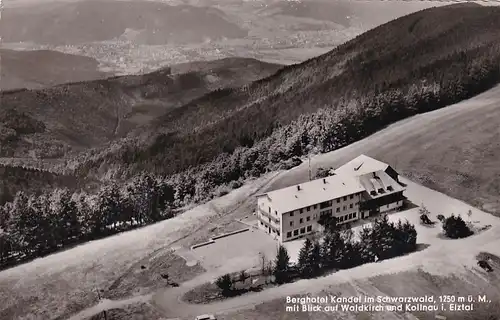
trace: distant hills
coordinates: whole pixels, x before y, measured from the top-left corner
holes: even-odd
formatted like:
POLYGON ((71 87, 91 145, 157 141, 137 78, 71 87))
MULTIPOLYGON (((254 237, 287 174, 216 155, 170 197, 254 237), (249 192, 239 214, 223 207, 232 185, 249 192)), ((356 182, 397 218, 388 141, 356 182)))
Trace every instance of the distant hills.
MULTIPOLYGON (((276 74, 241 88, 213 92, 191 102, 157 119, 146 129, 142 128, 141 133, 115 144, 112 150, 104 150, 86 160, 82 175, 105 163, 110 167, 126 167, 128 171, 149 170, 164 174, 179 172, 211 161, 223 154, 229 154, 241 147, 249 147, 271 136, 278 128, 286 127, 306 116, 324 109, 338 117, 345 113, 351 127, 342 129, 342 144, 358 139, 392 121, 417 113, 439 108, 486 90, 499 81, 500 8, 475 5, 454 5, 425 10, 399 18, 365 33, 326 54, 299 64, 282 68, 276 74)), ((309 142, 305 140, 288 155, 301 154, 309 142)))
MULTIPOLYGON (((7 119, 19 118, 19 123, 11 120, 3 122, 1 157, 30 157, 61 158, 78 151, 83 152, 71 161, 78 177, 97 177, 109 170, 128 176, 144 171, 168 175, 222 163, 233 170, 220 174, 219 182, 265 171, 281 161, 313 151, 326 152, 353 142, 399 119, 445 106, 487 90, 500 81, 500 33, 500 8, 466 4, 427 9, 399 18, 369 31, 325 54, 296 65, 283 67, 254 60, 237 58, 177 65, 141 76, 129 76, 62 85, 42 90, 21 90, 2 93, 0 98, 6 110, 15 110, 3 116, 7 119), (37 128, 29 132, 22 131, 24 127, 37 128)), ((216 167, 210 167, 211 174, 218 172, 216 167)))
POLYGON ((316 1, 278 1, 270 4, 259 10, 259 14, 275 16, 283 15, 322 21, 327 21, 339 24, 345 27, 350 27, 351 25, 350 16, 354 15, 351 6, 348 2, 334 1, 336 2, 316 1))
POLYGON ((207 39, 234 38, 246 37, 247 31, 228 21, 224 13, 218 9, 209 7, 198 7, 186 5, 171 6, 166 3, 147 1, 88 0, 72 2, 49 2, 41 6, 30 6, 28 10, 22 7, 5 7, 0 22, 0 35, 3 42, 31 42, 52 45, 67 45, 116 39, 122 36, 126 38, 131 36, 134 43, 154 45, 176 43, 202 42, 207 39))
POLYGON ((27 157, 60 158, 72 150, 82 151, 124 136, 131 130, 148 122, 213 90, 234 86, 240 86, 270 75, 282 66, 274 64, 264 63, 253 59, 229 58, 224 60, 182 64, 168 68, 144 75, 116 77, 102 80, 62 84, 54 87, 37 90, 18 90, 1 92, 2 110, 0 110, 0 157, 27 157))
POLYGON ((262 5, 256 14, 263 17, 272 17, 277 20, 281 21, 284 17, 292 17, 297 19, 297 22, 309 22, 319 26, 326 23, 338 25, 339 29, 358 28, 366 30, 401 16, 423 9, 443 5, 437 1, 431 3, 424 1, 353 1, 338 0, 336 1, 323 0, 301 1, 261 1, 262 5))
POLYGON ((99 71, 99 63, 93 58, 63 53, 55 51, 45 50, 20 51, 16 50, 0 49, 1 68, 0 69, 0 90, 6 90, 22 88, 37 89, 64 83, 71 82, 101 79, 111 75, 104 72, 99 71))

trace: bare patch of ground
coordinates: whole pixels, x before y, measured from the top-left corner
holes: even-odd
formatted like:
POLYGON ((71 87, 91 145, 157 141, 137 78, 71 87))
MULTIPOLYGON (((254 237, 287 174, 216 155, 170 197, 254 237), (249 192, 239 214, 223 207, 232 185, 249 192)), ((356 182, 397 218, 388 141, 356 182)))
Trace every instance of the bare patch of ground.
POLYGON ((190 265, 185 259, 179 256, 172 250, 168 250, 165 252, 160 252, 149 259, 149 261, 138 267, 131 273, 114 284, 105 292, 104 297, 111 299, 116 299, 139 295, 147 294, 151 292, 162 288, 166 288, 192 279, 206 270, 199 264, 190 265), (164 276, 168 275, 168 279, 164 276))

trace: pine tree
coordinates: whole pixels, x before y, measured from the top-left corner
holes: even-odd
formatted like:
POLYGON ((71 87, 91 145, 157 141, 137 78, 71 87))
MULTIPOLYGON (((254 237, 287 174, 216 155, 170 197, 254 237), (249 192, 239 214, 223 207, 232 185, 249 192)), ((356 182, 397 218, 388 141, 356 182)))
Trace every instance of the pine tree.
POLYGON ((78 238, 81 233, 81 227, 80 222, 78 216, 78 210, 76 202, 72 199, 72 195, 68 189, 65 189, 60 192, 58 201, 57 206, 58 214, 57 212, 58 224, 58 231, 61 235, 63 245, 66 243, 73 241, 78 238))
POLYGON ((93 211, 89 203, 88 195, 81 193, 77 198, 76 202, 78 213, 78 219, 81 229, 81 236, 79 236, 83 239, 91 239, 94 235, 95 225, 93 211))
POLYGON ((15 197, 10 210, 10 218, 8 222, 8 229, 10 233, 10 238, 12 242, 13 246, 16 251, 21 251, 26 254, 28 253, 27 246, 28 244, 27 239, 26 232, 29 216, 27 205, 28 200, 26 196, 23 192, 18 192, 15 197))
POLYGON ((393 257, 394 255, 393 251, 394 245, 395 228, 394 228, 393 224, 389 222, 387 215, 385 215, 380 219, 376 219, 373 224, 372 231, 372 250, 376 257, 381 260, 393 257))
POLYGON ((312 272, 312 269, 310 263, 310 258, 311 252, 313 245, 312 241, 308 238, 307 238, 304 243, 300 251, 299 252, 297 263, 298 270, 301 275, 302 276, 306 278, 310 277, 312 272))
POLYGON ((345 248, 345 244, 341 234, 340 230, 336 230, 331 232, 327 232, 324 237, 323 241, 321 245, 321 264, 325 267, 331 269, 335 269, 339 268, 339 263, 342 252, 345 248))
POLYGON ((92 197, 88 201, 91 203, 86 203, 87 201, 81 204, 84 209, 86 209, 85 215, 86 219, 86 228, 88 232, 88 237, 91 239, 99 238, 107 234, 107 219, 103 216, 103 212, 107 211, 106 200, 106 195, 102 192, 97 195, 92 197))
POLYGON ((416 250, 417 232, 414 225, 412 225, 407 219, 403 225, 400 220, 397 228, 399 236, 400 234, 400 239, 397 239, 401 242, 399 254, 402 254, 412 252, 416 250))
POLYGON ((308 264, 310 267, 310 273, 312 277, 320 275, 322 266, 321 263, 321 247, 318 241, 315 241, 312 245, 308 259, 308 264))
POLYGON ((34 245, 33 247, 37 246, 37 255, 40 256, 56 250, 62 242, 60 231, 58 228, 60 221, 59 217, 51 204, 51 200, 46 192, 45 193, 38 196, 31 196, 29 202, 29 206, 33 215, 32 219, 34 220, 36 237, 33 238, 34 245))
POLYGON ((111 185, 103 187, 99 192, 97 196, 97 201, 95 209, 95 216, 93 217, 95 229, 94 229, 97 234, 104 234, 109 231, 113 232, 117 230, 119 219, 122 216, 121 207, 120 191, 116 183, 112 183, 111 185), (95 221, 99 219, 102 221, 95 221))
POLYGON ((462 218, 459 216, 454 216, 453 213, 450 217, 446 218, 443 224, 443 228, 447 237, 454 239, 463 238, 467 237, 473 234, 473 233, 462 218))
POLYGON ((366 263, 372 262, 376 260, 376 256, 374 248, 374 241, 376 241, 376 239, 374 239, 373 233, 373 229, 370 227, 363 227, 361 231, 360 230, 361 253, 361 258, 365 264, 366 263))
POLYGON ((338 251, 339 253, 337 259, 337 265, 339 269, 346 269, 354 267, 359 265, 357 261, 361 259, 361 253, 355 250, 361 249, 355 246, 353 237, 353 233, 351 229, 341 230, 342 246, 338 251))
POLYGON ((286 248, 281 244, 278 248, 274 265, 273 273, 275 278, 276 283, 281 284, 285 283, 289 280, 290 266, 290 260, 289 255, 286 248))

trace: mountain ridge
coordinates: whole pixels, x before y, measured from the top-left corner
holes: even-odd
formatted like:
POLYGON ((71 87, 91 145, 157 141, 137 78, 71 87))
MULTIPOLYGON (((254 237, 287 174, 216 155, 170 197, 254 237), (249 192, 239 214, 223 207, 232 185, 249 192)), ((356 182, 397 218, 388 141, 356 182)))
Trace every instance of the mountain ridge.
POLYGON ((423 112, 464 99, 489 88, 498 81, 498 46, 500 22, 500 11, 498 7, 467 5, 453 5, 423 10, 394 20, 369 31, 325 54, 295 65, 285 66, 272 75, 240 88, 222 90, 209 93, 155 120, 150 126, 148 134, 143 132, 135 141, 124 141, 120 150, 94 157, 84 167, 89 168, 105 163, 111 166, 130 166, 140 171, 154 168, 160 173, 171 174, 211 161, 221 154, 234 152, 235 148, 249 146, 266 137, 278 127, 287 125, 301 116, 315 112, 321 108, 330 108, 349 111, 348 105, 354 101, 361 103, 384 99, 383 94, 405 95, 409 96, 427 94, 429 98, 421 96, 415 101, 405 101, 406 107, 412 107, 405 113, 423 112), (173 155, 183 154, 182 159, 173 155))
POLYGON ((94 147, 121 136, 125 136, 129 131, 146 123, 164 113, 183 105, 192 99, 221 87, 238 86, 275 72, 282 66, 245 58, 233 58, 220 61, 216 60, 192 64, 175 65, 142 75, 116 76, 105 79, 61 84, 52 87, 37 90, 19 89, 0 92, 3 109, 13 109, 34 121, 41 121, 46 129, 37 135, 28 137, 34 143, 25 143, 21 146, 5 144, 0 156, 6 157, 26 157, 29 149, 34 149, 43 158, 63 157, 69 150, 83 151, 90 147, 94 147), (183 73, 171 74, 171 68, 178 69, 183 73))
POLYGON ((31 42, 52 45, 68 45, 118 39, 126 33, 127 29, 132 29, 138 33, 133 37, 135 43, 154 45, 172 43, 201 42, 208 38, 225 38, 243 37, 247 35, 247 31, 230 22, 221 10, 214 8, 185 5, 174 6, 166 3, 147 1, 137 2, 129 1, 92 0, 73 2, 50 2, 43 6, 32 6, 27 14, 26 8, 6 7, 0 25, 0 34, 4 42, 31 42), (19 22, 23 22, 23 28, 16 27, 19 22), (196 20, 197 24, 189 23, 196 20), (39 27, 44 24, 44 28, 39 27))

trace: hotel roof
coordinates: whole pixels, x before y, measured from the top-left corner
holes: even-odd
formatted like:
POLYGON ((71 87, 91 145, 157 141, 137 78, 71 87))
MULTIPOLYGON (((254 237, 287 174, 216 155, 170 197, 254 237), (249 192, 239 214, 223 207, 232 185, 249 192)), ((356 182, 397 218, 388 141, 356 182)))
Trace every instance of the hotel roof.
POLYGON ((389 195, 398 192, 405 190, 403 186, 402 186, 393 179, 383 170, 378 171, 364 174, 358 177, 360 182, 368 194, 370 198, 374 199, 389 195))
POLYGON ((333 175, 325 178, 314 180, 269 192, 258 196, 267 196, 271 203, 274 210, 281 214, 337 198, 364 191, 365 189, 358 178, 347 175, 333 175))
POLYGON ((363 154, 348 162, 335 170, 334 172, 339 175, 347 175, 360 176, 369 173, 379 171, 384 171, 390 166, 387 164, 367 156, 363 154))

